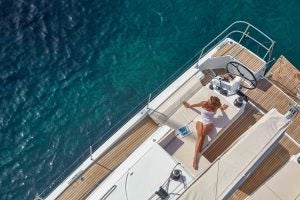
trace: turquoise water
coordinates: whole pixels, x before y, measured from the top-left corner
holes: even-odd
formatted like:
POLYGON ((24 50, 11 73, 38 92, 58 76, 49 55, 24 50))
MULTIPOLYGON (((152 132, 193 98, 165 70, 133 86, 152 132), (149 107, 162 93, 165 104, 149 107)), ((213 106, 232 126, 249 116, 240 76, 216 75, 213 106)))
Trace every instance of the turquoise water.
POLYGON ((236 1, 232 0, 226 1, 177 0, 171 1, 127 0, 123 1, 63 0, 41 1, 26 0, 1 0, 0 5, 0 49, 1 85, 0 100, 1 104, 0 121, 0 199, 31 199, 48 185, 86 149, 89 145, 103 136, 110 127, 143 99, 171 74, 182 65, 223 29, 234 21, 243 20, 252 23, 272 37, 277 42, 273 56, 285 55, 295 66, 300 66, 299 44, 300 36, 300 2, 296 0, 285 1, 279 0, 268 2, 258 0, 236 1))

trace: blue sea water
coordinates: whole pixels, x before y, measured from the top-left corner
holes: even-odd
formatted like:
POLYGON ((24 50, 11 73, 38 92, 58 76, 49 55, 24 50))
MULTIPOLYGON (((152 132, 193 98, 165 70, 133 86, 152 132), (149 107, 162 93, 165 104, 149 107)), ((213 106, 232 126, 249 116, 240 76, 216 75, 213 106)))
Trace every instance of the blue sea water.
POLYGON ((300 2, 296 0, 276 0, 268 2, 260 0, 229 1, 177 0, 113 0, 76 0, 0 0, 0 26, 0 108, 0 199, 33 199, 37 193, 42 191, 92 143, 102 137, 110 127, 143 99, 162 82, 174 72, 231 22, 238 20, 245 20, 255 25, 271 36, 276 42, 274 56, 284 55, 296 66, 300 66, 299 42, 300 38, 300 2))

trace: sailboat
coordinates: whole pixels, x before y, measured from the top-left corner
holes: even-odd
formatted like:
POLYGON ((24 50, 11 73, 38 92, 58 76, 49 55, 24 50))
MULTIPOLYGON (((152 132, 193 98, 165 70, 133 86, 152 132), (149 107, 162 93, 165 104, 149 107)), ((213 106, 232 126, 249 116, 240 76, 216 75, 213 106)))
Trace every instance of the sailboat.
POLYGON ((300 73, 283 55, 276 59, 271 56, 276 42, 253 25, 244 21, 236 21, 230 25, 201 49, 194 59, 171 76, 162 87, 153 93, 115 128, 114 134, 97 148, 91 146, 87 152, 86 157, 82 157, 71 167, 35 199, 57 199, 68 200, 73 199, 102 200, 185 199, 190 200, 249 199, 253 200, 262 199, 300 199, 300 116, 300 73), (213 127, 205 137, 202 148, 198 156, 198 168, 193 168, 193 159, 197 137, 196 125, 202 112, 198 107, 190 108, 184 107, 183 102, 204 102, 212 96, 218 97, 222 103, 228 105, 226 110, 217 110, 213 119, 213 127))

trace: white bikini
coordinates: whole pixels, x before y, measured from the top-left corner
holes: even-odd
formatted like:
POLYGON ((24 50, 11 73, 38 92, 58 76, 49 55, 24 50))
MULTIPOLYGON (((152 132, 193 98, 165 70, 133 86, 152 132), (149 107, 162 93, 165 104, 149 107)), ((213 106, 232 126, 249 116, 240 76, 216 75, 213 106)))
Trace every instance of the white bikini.
POLYGON ((203 123, 204 124, 206 124, 213 123, 213 119, 215 114, 217 113, 215 112, 208 111, 202 108, 200 109, 201 113, 199 119, 199 121, 203 123))

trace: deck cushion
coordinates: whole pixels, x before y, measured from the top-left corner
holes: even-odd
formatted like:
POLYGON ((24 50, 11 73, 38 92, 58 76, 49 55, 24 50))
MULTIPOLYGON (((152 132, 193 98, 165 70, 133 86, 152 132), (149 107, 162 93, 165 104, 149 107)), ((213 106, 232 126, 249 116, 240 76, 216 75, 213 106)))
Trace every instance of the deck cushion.
MULTIPOLYGON (((200 170, 194 170, 192 166, 192 160, 197 137, 196 127, 196 123, 200 114, 199 108, 194 108, 192 109, 186 108, 182 105, 166 122, 166 126, 167 125, 175 129, 181 126, 189 124, 193 134, 187 136, 183 138, 176 137, 166 146, 166 150, 187 168, 188 171, 195 176, 196 176, 203 172, 210 164, 203 156, 199 161, 200 170)), ((209 99, 210 96, 218 96, 222 103, 228 104, 230 106, 224 111, 218 110, 213 121, 214 127, 206 137, 203 145, 203 149, 207 147, 218 135, 223 133, 235 120, 242 112, 241 110, 239 113, 238 109, 228 102, 226 100, 222 95, 218 94, 207 88, 203 87, 187 101, 191 103, 195 103, 209 99)))
MULTIPOLYGON (((202 87, 200 90, 189 99, 187 101, 192 104, 208 100, 211 96, 215 96, 219 97, 222 104, 227 104, 228 108, 224 111, 218 109, 216 114, 213 120, 214 127, 207 136, 205 141, 204 146, 214 139, 221 131, 223 132, 238 116, 238 109, 228 102, 222 95, 211 90, 206 87, 202 87)), ((189 124, 192 131, 195 136, 197 135, 196 130, 196 123, 199 119, 200 112, 199 108, 186 108, 182 105, 166 122, 166 126, 167 125, 175 129, 185 125, 189 124)))

